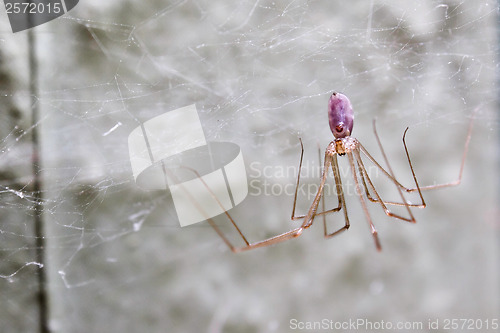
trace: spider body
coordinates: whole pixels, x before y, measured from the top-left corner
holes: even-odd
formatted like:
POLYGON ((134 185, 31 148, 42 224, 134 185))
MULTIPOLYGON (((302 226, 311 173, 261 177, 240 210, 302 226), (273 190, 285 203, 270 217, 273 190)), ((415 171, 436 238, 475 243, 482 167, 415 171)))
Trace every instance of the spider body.
POLYGON ((358 141, 354 138, 350 136, 346 136, 346 137, 336 139, 330 143, 327 149, 327 154, 331 156, 333 156, 333 154, 337 154, 340 156, 342 156, 353 151, 358 145, 358 141))
POLYGON ((344 95, 340 93, 334 92, 331 96, 329 100, 328 107, 328 115, 330 128, 335 138, 343 138, 350 135, 352 132, 354 118, 354 114, 352 106, 350 100, 344 95))
POLYGON ((209 223, 233 252, 239 252, 279 243, 300 236, 304 230, 311 227, 316 216, 323 216, 324 238, 330 238, 350 228, 347 209, 337 157, 347 155, 350 172, 356 187, 356 193, 367 221, 377 249, 381 251, 381 247, 377 232, 370 216, 367 205, 367 201, 378 203, 387 216, 403 221, 415 223, 415 219, 410 209, 417 207, 422 208, 426 206, 421 191, 452 186, 460 184, 465 160, 471 135, 473 117, 471 118, 458 179, 452 182, 442 184, 420 187, 417 181, 406 144, 405 139, 408 128, 403 133, 403 144, 407 159, 415 184, 415 188, 409 188, 402 185, 395 177, 378 136, 374 122, 373 127, 375 136, 387 168, 382 167, 358 140, 350 136, 353 128, 354 114, 351 103, 345 95, 334 92, 331 96, 328 103, 328 115, 329 125, 335 139, 329 143, 325 152, 322 174, 317 192, 309 209, 305 215, 296 216, 295 211, 304 151, 302 140, 299 139, 301 146, 301 154, 291 219, 296 220, 302 220, 302 225, 284 233, 253 243, 249 242, 226 210, 225 213, 245 243, 243 247, 235 247, 211 219, 206 219, 209 223), (399 193, 401 201, 389 201, 383 200, 377 191, 364 165, 366 159, 382 172, 382 175, 395 185, 399 193), (323 198, 325 184, 329 177, 329 170, 333 170, 333 178, 336 188, 338 203, 337 207, 326 210, 323 198), (332 232, 327 231, 325 215, 342 211, 345 225, 332 232), (402 192, 418 192, 421 203, 415 204, 408 202, 402 192), (403 206, 407 212, 406 216, 392 212, 387 206, 403 206), (320 201, 322 210, 318 212, 320 201))

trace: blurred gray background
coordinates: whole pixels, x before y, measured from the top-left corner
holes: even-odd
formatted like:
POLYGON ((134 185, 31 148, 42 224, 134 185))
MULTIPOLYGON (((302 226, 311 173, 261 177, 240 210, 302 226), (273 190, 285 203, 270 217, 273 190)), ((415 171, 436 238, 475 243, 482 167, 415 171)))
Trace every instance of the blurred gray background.
MULTIPOLYGON (((440 320, 440 332, 446 319, 461 318, 491 320, 499 315, 498 98, 498 4, 494 1, 262 1, 112 1, 82 0, 71 13, 34 29, 39 75, 39 92, 35 97, 40 110, 40 122, 31 124, 27 31, 12 34, 4 9, 0 10, 0 82, 2 90, 0 108, 0 323, 2 332, 34 332, 38 331, 37 266, 35 249, 33 176, 31 170, 32 134, 40 134, 40 149, 48 299, 50 329, 55 332, 277 332, 292 331, 291 323, 329 320, 339 323, 362 319, 376 323, 420 322, 426 332, 430 321, 440 320), (356 114, 353 134, 382 162, 372 131, 373 118, 398 179, 410 187, 412 183, 401 140, 404 129, 409 126, 407 141, 420 185, 448 182, 457 178, 469 121, 475 113, 474 128, 461 186, 424 193, 428 208, 415 210, 416 225, 388 218, 376 204, 369 205, 384 251, 377 253, 357 197, 346 193, 351 229, 335 238, 325 241, 320 219, 298 239, 241 254, 232 254, 206 222, 180 228, 169 191, 142 191, 133 180, 126 139, 132 130, 150 118, 195 102, 208 141, 231 141, 241 146, 251 187, 244 203, 229 211, 252 242, 295 228, 300 222, 290 222, 293 194, 283 191, 295 183, 300 152, 299 137, 305 142, 304 161, 312 171, 318 163, 318 144, 322 152, 333 138, 327 123, 326 105, 332 91, 341 91, 351 98, 356 114)), ((308 210, 313 192, 297 199, 298 214, 308 210)), ((341 213, 328 216, 330 229, 343 225, 341 213)), ((300 180, 307 185, 319 184, 317 174, 309 173, 300 180)), ((353 182, 344 160, 342 168, 347 189, 353 182)), ((220 217, 215 220, 229 235, 228 220, 220 217)), ((382 194, 386 179, 376 179, 382 194)))

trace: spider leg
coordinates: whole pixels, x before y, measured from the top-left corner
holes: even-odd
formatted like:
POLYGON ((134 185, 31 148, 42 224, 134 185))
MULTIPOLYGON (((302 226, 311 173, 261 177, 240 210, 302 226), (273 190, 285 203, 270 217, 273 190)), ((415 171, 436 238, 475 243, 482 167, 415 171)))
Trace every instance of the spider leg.
MULTIPOLYGON (((302 225, 299 227, 282 234, 260 241, 246 245, 246 246, 238 248, 233 247, 229 242, 226 242, 233 252, 240 252, 260 247, 264 247, 270 245, 282 242, 300 236, 303 230, 309 228, 312 224, 316 214, 319 203, 322 197, 325 184, 331 162, 329 155, 325 152, 325 159, 322 177, 318 190, 306 216, 304 218, 302 225)), ((223 236, 218 227, 214 223, 210 223, 221 237, 223 236)), ((230 217, 229 212, 226 212, 226 216, 230 217)))
MULTIPOLYGON (((303 230, 309 228, 312 224, 316 214, 319 203, 323 195, 323 192, 329 168, 331 164, 331 159, 327 153, 325 153, 325 159, 322 178, 318 190, 306 216, 305 216, 301 226, 285 233, 260 241, 246 245, 246 246, 238 248, 233 247, 229 242, 226 242, 233 252, 240 252, 260 247, 263 247, 285 241, 289 239, 295 238, 301 235, 303 230)), ((214 227, 217 233, 222 237, 220 230, 214 223, 210 223, 214 227)), ((229 214, 227 211, 226 214, 229 218, 229 214)))
MULTIPOLYGON (((325 238, 329 238, 343 231, 347 230, 350 226, 346 208, 343 190, 339 170, 337 158, 337 154, 331 155, 325 153, 325 163, 324 165, 322 179, 318 193, 322 193, 320 198, 316 197, 312 204, 308 215, 302 216, 305 222, 309 222, 310 218, 314 219, 315 216, 321 215, 323 216, 324 234, 325 238), (326 180, 329 166, 331 167, 333 172, 336 186, 336 191, 338 199, 338 207, 329 210, 325 210, 324 189, 324 185, 326 180), (336 212, 344 208, 345 225, 339 229, 329 234, 327 230, 326 220, 325 216, 327 213, 336 212), (319 200, 321 200, 323 212, 319 213, 315 212, 319 203, 319 200)), ((296 188, 294 204, 294 209, 295 209, 297 190, 296 188)), ((292 213, 292 220, 294 217, 294 211, 292 213)), ((299 179, 296 183, 298 188, 299 179)), ((299 177, 300 175, 300 165, 299 167, 299 177)), ((302 154, 301 156, 301 163, 302 161, 302 154)), ((310 222, 312 225, 312 220, 310 222)))
MULTIPOLYGON (((302 227, 307 228, 311 226, 315 217, 316 216, 327 212, 317 213, 317 209, 319 204, 319 202, 322 198, 327 177, 328 177, 328 171, 331 165, 331 158, 328 152, 325 152, 323 172, 322 171, 322 176, 318 190, 312 203, 307 213, 304 218, 303 222, 302 227)), ((339 209, 335 209, 331 211, 336 211, 339 209)))
MULTIPOLYGON (((446 183, 425 186, 419 187, 418 183, 416 188, 405 189, 407 192, 411 192, 425 190, 429 190, 447 187, 456 186, 460 184, 462 179, 463 171, 467 154, 468 152, 470 140, 471 140, 473 125, 475 119, 475 115, 479 108, 478 106, 473 112, 472 118, 469 123, 468 130, 461 161, 458 177, 456 180, 446 183)), ((403 138, 403 142, 406 154, 409 156, 408 151, 406 144, 405 137, 408 127, 404 133, 403 138)), ((413 168, 410 161, 410 167, 412 171, 414 179, 415 175, 413 171, 413 168)))
POLYGON ((345 230, 349 229, 350 225, 348 216, 346 206, 343 189, 340 175, 339 170, 337 154, 333 155, 335 156, 330 157, 332 160, 331 164, 336 186, 336 191, 339 203, 339 206, 337 210, 343 209, 344 215, 345 225, 332 233, 328 233, 327 228, 325 216, 323 214, 324 234, 324 238, 330 238, 345 230))
POLYGON ((369 224, 372 235, 374 239, 375 244, 378 251, 381 251, 381 245, 378 237, 378 233, 373 223, 370 215, 364 198, 362 194, 359 190, 359 182, 357 176, 356 168, 352 154, 352 152, 348 152, 347 154, 349 161, 351 172, 355 182, 356 192, 361 203, 364 213, 369 224))
MULTIPOLYGON (((322 214, 322 218, 324 227, 324 231, 325 235, 327 233, 326 228, 326 218, 325 214, 322 214)), ((325 196, 323 195, 321 199, 321 203, 322 207, 321 208, 324 213, 325 209, 325 196)), ((319 143, 318 146, 318 160, 321 161, 321 153, 319 143)))
MULTIPOLYGON (((294 196, 293 207, 292 209, 291 220, 297 220, 302 219, 306 217, 306 215, 302 215, 298 216, 295 215, 296 206, 298 191, 300 179, 301 170, 303 159, 304 149, 303 144, 301 138, 299 138, 299 139, 301 146, 301 153, 299 166, 297 179, 295 191, 294 196)), ((339 206, 335 208, 327 210, 325 210, 324 200, 322 200, 322 211, 318 213, 314 214, 317 216, 339 211, 341 208, 339 202, 339 206)), ((320 152, 318 147, 318 153, 320 156, 320 152)), ((325 163, 326 161, 326 153, 325 155, 325 163)), ((321 160, 319 156, 319 160, 321 164, 321 160)))
MULTIPOLYGON (((182 168, 186 169, 195 174, 197 178, 204 186, 209 192, 211 197, 215 200, 218 206, 221 207, 224 212, 247 246, 250 244, 240 229, 230 215, 223 206, 219 199, 201 176, 198 171, 190 167, 182 166, 182 168)), ((189 191, 181 184, 181 189, 189 198, 191 202, 195 207, 206 219, 209 223, 216 231, 221 237, 228 246, 232 249, 234 248, 209 216, 209 215, 197 201, 189 191)), ((178 178, 170 171, 165 167, 163 167, 163 171, 165 175, 176 181, 178 184, 178 178)))
MULTIPOLYGON (((461 161, 458 177, 456 180, 446 183, 423 186, 419 186, 413 167, 406 142, 406 136, 408 128, 405 129, 402 140, 406 156, 416 187, 410 188, 403 186, 387 173, 374 159, 360 143, 360 148, 365 155, 387 176, 392 179, 394 183, 406 192, 413 192, 418 191, 421 202, 420 204, 416 204, 396 202, 383 202, 387 205, 394 205, 415 207, 424 208, 426 205, 422 195, 421 191, 437 189, 447 187, 456 186, 461 183, 465 162, 467 155, 472 134, 473 125, 475 118, 475 113, 478 111, 479 107, 474 110, 469 124, 461 161)), ((388 164, 388 161, 376 130, 375 123, 374 120, 373 126, 378 145, 387 164, 388 164)), ((370 201, 377 202, 377 199, 372 198, 367 194, 370 201)))
POLYGON ((291 218, 292 220, 296 220, 304 217, 306 216, 299 216, 295 217, 295 213, 297 197, 298 188, 299 188, 300 177, 303 159, 304 149, 303 144, 301 138, 299 138, 300 143, 301 147, 301 151, 300 160, 297 178, 296 187, 294 197, 292 213, 291 218))
MULTIPOLYGON (((360 173, 361 182, 362 182, 366 197, 372 202, 377 203, 381 201, 378 199, 373 197, 369 189, 370 187, 368 186, 364 176, 363 173, 360 173)), ((386 205, 406 206, 411 207, 425 208, 425 203, 423 204, 413 204, 408 202, 404 203, 400 202, 388 201, 383 200, 382 202, 386 205)), ((358 170, 362 169, 361 168, 361 167, 358 161, 358 170)))
MULTIPOLYGON (((315 196, 315 198, 307 214, 304 218, 303 222, 301 226, 284 233, 259 241, 252 243, 248 242, 243 233, 229 213, 224 209, 224 213, 245 243, 245 246, 241 247, 235 247, 211 218, 208 218, 208 215, 187 190, 185 190, 186 193, 190 198, 197 209, 206 217, 209 224, 222 239, 232 252, 241 252, 261 247, 265 247, 271 245, 295 238, 301 235, 303 231, 311 226, 316 215, 317 208, 322 197, 325 184, 331 162, 329 157, 325 152, 325 162, 322 176, 319 188, 315 196)), ((197 175, 198 178, 204 185, 220 207, 223 208, 222 204, 215 194, 196 170, 186 167, 197 175)))
MULTIPOLYGON (((421 202, 420 204, 412 205, 412 206, 421 208, 425 208, 426 204, 422 195, 420 186, 419 185, 414 171, 409 153, 406 143, 405 138, 408 130, 408 126, 405 130, 402 138, 406 156, 412 174, 421 202)), ((377 142, 390 174, 394 179, 395 177, 386 154, 381 143, 380 136, 379 138, 374 119, 373 124, 373 128, 374 132, 377 142)), ((406 204, 408 210, 408 204, 400 192, 401 197, 402 197, 406 204)), ((407 188, 404 189, 409 192, 407 188)), ((400 191, 399 187, 397 191, 400 191)))
MULTIPOLYGON (((194 169, 187 167, 183 167, 194 173, 207 189, 212 197, 224 211, 224 213, 245 243, 245 245, 241 247, 234 246, 212 219, 203 208, 196 200, 187 189, 180 187, 190 199, 192 203, 199 212, 206 217, 206 219, 209 224, 222 239, 232 252, 240 252, 256 248, 263 247, 285 241, 289 239, 295 238, 301 235, 304 228, 304 224, 300 227, 293 229, 289 231, 258 242, 250 243, 246 238, 243 233, 229 213, 224 208, 222 204, 215 194, 198 172, 194 169)), ((176 178, 173 174, 166 169, 164 169, 172 179, 176 178)))
POLYGON ((272 237, 264 240, 252 243, 242 247, 236 247, 232 245, 222 232, 213 221, 212 219, 208 219, 209 224, 213 227, 216 232, 223 240, 233 253, 237 253, 257 248, 264 247, 278 243, 291 239, 295 238, 301 235, 304 228, 303 227, 299 227, 289 231, 272 237))
MULTIPOLYGON (((365 190, 365 194, 368 199, 372 202, 377 202, 379 201, 371 196, 373 195, 371 195, 365 180, 363 173, 360 173, 360 177, 363 185, 363 187, 365 190)), ((358 170, 361 169, 359 162, 357 162, 358 166, 358 170)))
MULTIPOLYGON (((386 202, 382 200, 369 176, 364 165, 360 155, 359 149, 354 149, 354 155, 355 159, 358 165, 358 170, 364 186, 365 186, 365 192, 368 199, 370 199, 369 192, 366 186, 367 182, 376 199, 371 199, 372 201, 380 203, 381 206, 386 214, 386 215, 409 222, 415 223, 416 221, 410 209, 410 204, 404 204, 408 213, 410 217, 405 217, 398 214, 394 213, 387 208, 386 202)), ((397 189, 403 201, 406 202, 406 201, 400 188, 398 186, 397 189)))
MULTIPOLYGON (((425 208, 426 205, 422 195, 415 175, 412 166, 411 168, 415 183, 416 183, 416 189, 410 189, 404 186, 395 178, 389 163, 381 146, 382 153, 388 166, 389 172, 383 168, 358 140, 359 150, 388 178, 395 184, 399 191, 400 189, 406 192, 418 191, 421 202, 417 204, 413 204, 408 202, 403 198, 403 202, 384 201, 384 205, 390 205, 405 206, 414 207, 425 208)), ((367 194, 368 199, 373 202, 379 202, 379 199, 376 199, 367 194)), ((406 149, 407 155, 407 159, 411 166, 410 155, 406 149)))

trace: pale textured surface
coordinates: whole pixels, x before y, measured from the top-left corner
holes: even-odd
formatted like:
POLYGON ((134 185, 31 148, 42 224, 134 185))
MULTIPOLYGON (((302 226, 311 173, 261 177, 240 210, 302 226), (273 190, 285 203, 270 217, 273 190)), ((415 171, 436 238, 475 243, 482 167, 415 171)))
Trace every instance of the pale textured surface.
MULTIPOLYGON (((82 1, 69 15, 36 29, 41 74, 40 89, 43 171, 52 329, 57 332, 288 332, 290 320, 309 321, 321 320, 422 321, 450 318, 492 318, 499 313, 499 253, 497 71, 498 54, 496 1, 372 1, 351 1, 244 1, 236 5, 226 1, 93 1, 82 1), (470 114, 479 106, 462 185, 425 194, 428 208, 416 211, 417 225, 388 219, 377 205, 370 205, 384 250, 377 254, 344 160, 342 165, 352 229, 332 240, 323 240, 320 220, 297 240, 241 254, 232 254, 206 223, 180 229, 169 194, 164 191, 143 192, 134 184, 128 155, 127 138, 138 122, 196 102, 207 141, 231 141, 241 146, 250 182, 249 197, 231 212, 251 241, 259 240, 298 225, 289 221, 300 148, 298 137, 302 137, 305 147, 305 186, 318 186, 317 144, 324 150, 332 138, 327 119, 327 100, 334 89, 349 96, 355 112, 353 135, 380 159, 371 126, 374 117, 396 175, 406 184, 412 184, 400 137, 409 125, 408 144, 421 185, 451 180, 456 178, 470 114)), ((29 96, 27 90, 26 33, 11 34, 2 13, 2 81, 0 241, 0 319, 3 333, 36 330, 35 266, 27 264, 33 261, 33 233, 30 195, 29 96)), ((315 192, 307 192, 299 199, 298 212, 306 211, 315 192)), ((341 214, 330 216, 330 228, 343 225, 341 214)))

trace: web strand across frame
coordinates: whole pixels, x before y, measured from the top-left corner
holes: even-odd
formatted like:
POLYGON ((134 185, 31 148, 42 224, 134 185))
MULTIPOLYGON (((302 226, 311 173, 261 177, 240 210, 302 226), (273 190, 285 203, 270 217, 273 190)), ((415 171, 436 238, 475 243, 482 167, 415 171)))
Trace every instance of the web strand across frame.
MULTIPOLYGON (((358 1, 348 5, 339 1, 276 1, 252 0, 229 4, 225 1, 86 1, 61 18, 33 30, 38 40, 39 90, 35 95, 29 91, 26 35, 11 34, 5 20, 0 65, 2 98, 0 119, 0 289, 5 300, 0 307, 0 319, 6 331, 35 331, 39 310, 33 301, 41 263, 37 256, 33 206, 41 199, 45 223, 49 297, 52 305, 49 324, 59 331, 141 331, 148 322, 153 330, 200 331, 209 326, 222 329, 269 331, 285 330, 299 309, 303 321, 321 317, 349 318, 360 303, 367 317, 397 320, 411 313, 416 319, 451 318, 459 314, 481 319, 498 313, 497 290, 498 217, 497 198, 498 141, 497 86, 498 51, 497 32, 498 3, 491 1, 358 1), (233 142, 243 151, 249 179, 249 197, 230 213, 249 241, 269 237, 297 227, 289 221, 298 169, 299 136, 306 147, 296 210, 307 213, 316 192, 320 175, 315 146, 332 141, 324 101, 334 90, 348 94, 356 109, 355 135, 377 161, 383 161, 370 124, 376 117, 379 134, 396 179, 405 184, 414 184, 400 139, 408 125, 407 143, 419 184, 425 185, 455 179, 472 110, 478 105, 472 141, 459 188, 424 193, 428 209, 415 211, 418 226, 390 222, 383 211, 370 210, 384 239, 382 256, 374 257, 361 206, 357 201, 353 180, 343 182, 350 221, 349 236, 320 242, 321 233, 308 232, 294 241, 232 257, 207 222, 181 229, 169 190, 143 191, 134 183, 126 140, 131 130, 162 113, 196 103, 207 140, 233 142), (40 133, 42 189, 33 191, 31 136, 35 128, 40 133), (33 124, 30 112, 33 99, 40 106, 40 117, 33 124)), ((379 184, 377 174, 364 159, 368 174, 381 193, 397 194, 379 184)), ((339 178, 348 179, 350 165, 339 160, 339 178)), ((343 214, 337 214, 328 232, 342 228, 343 214)), ((338 205, 334 196, 324 198, 326 208, 338 205)), ((213 222, 226 231, 221 217, 213 222)), ((336 184, 325 184, 326 191, 334 191, 336 184)))

